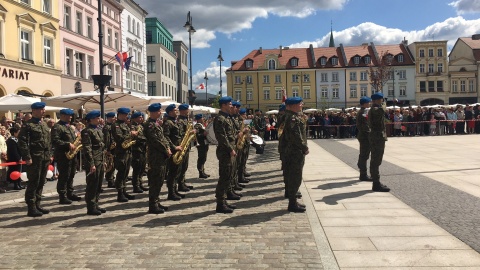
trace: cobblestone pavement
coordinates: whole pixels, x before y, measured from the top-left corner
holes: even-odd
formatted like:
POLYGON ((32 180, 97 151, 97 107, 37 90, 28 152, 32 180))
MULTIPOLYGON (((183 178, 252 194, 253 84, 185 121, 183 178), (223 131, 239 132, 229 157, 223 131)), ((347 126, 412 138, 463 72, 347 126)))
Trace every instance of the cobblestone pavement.
MULTIPOLYGON (((408 205, 453 235, 467 244, 479 253, 480 251, 480 203, 480 198, 437 181, 433 179, 386 161, 384 160, 380 168, 381 180, 391 188, 391 193, 408 205)), ((315 140, 316 143, 333 155, 353 168, 357 169, 358 150, 343 144, 340 140, 315 140)), ((460 159, 464 162, 468 160, 469 152, 468 143, 466 146, 456 145, 455 153, 463 153, 464 158, 460 159)), ((445 163, 455 163, 462 167, 458 160, 451 160, 446 156, 437 157, 433 155, 426 155, 425 158, 435 158, 441 161, 443 157, 445 163)), ((387 142, 396 144, 407 143, 406 140, 419 140, 422 138, 400 138, 387 142)), ((449 145, 454 145, 458 137, 451 136, 448 142, 443 142, 449 145)), ((472 135, 464 138, 475 141, 476 135, 472 135)), ((408 156, 402 156, 398 159, 408 159, 408 156)), ((435 170, 436 168, 429 167, 424 169, 431 170, 435 170)), ((388 143, 386 147, 386 152, 390 151, 388 143)), ((415 153, 412 153, 413 156, 419 156, 415 153)), ((435 148, 426 148, 434 150, 435 148)))
MULTIPOLYGON (((218 180, 218 162, 215 156, 215 147, 210 148, 207 164, 207 172, 213 176, 207 180, 196 179, 196 149, 191 152, 187 181, 196 187, 180 202, 161 202, 170 208, 165 214, 157 215, 147 214, 147 194, 138 195, 136 200, 125 203, 116 203, 116 192, 112 189, 107 189, 101 194, 100 205, 107 208, 107 213, 97 217, 87 216, 84 201, 65 206, 57 204, 57 196, 52 194, 44 198, 43 204, 51 213, 35 219, 26 217, 26 207, 22 200, 23 192, 11 194, 1 194, 0 217, 1 238, 0 257, 0 268, 30 269, 102 269, 106 268, 125 269, 311 269, 322 269, 320 255, 306 214, 291 214, 286 211, 287 203, 283 198, 283 185, 275 143, 268 143, 264 155, 256 155, 252 150, 248 167, 253 179, 243 191, 244 197, 237 203, 238 209, 231 215, 215 213, 214 189, 218 180), (19 202, 4 201, 19 197, 19 202)), ((76 175, 75 183, 83 196, 84 173, 76 175)), ((54 183, 48 183, 45 194, 54 190, 54 183)), ((165 189, 161 194, 162 199, 166 198, 165 189)))

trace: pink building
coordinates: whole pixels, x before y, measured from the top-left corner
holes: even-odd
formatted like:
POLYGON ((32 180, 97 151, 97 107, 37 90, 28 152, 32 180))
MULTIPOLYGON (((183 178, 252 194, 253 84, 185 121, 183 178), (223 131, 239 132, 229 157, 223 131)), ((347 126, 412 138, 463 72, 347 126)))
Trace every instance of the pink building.
MULTIPOLYGON (((68 94, 82 92, 95 91, 91 75, 100 74, 98 47, 98 0, 60 0, 60 23, 61 64, 63 68, 61 81, 62 89, 62 94, 68 94)), ((116 61, 114 56, 121 50, 121 18, 120 14, 124 7, 115 0, 103 0, 102 5, 103 59, 106 64, 104 74, 112 75, 112 79, 108 90, 113 91, 122 91, 122 73, 120 64, 116 61)))

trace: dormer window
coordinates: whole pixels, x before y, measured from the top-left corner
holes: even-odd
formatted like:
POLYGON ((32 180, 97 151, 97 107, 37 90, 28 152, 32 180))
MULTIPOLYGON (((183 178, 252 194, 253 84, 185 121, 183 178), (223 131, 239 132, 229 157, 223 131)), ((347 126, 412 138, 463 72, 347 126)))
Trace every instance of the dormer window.
POLYGON ((371 57, 369 56, 365 56, 364 58, 364 62, 367 66, 368 65, 371 63, 371 57))
POLYGON ((403 63, 404 61, 404 55, 403 54, 399 54, 397 57, 397 61, 400 63, 403 63))
POLYGON ((387 64, 392 64, 393 60, 393 56, 390 54, 389 54, 385 56, 385 60, 387 64))
POLYGON ((332 57, 331 60, 332 65, 334 66, 338 65, 338 58, 336 57, 332 57))
POLYGON ((320 60, 320 64, 323 66, 325 66, 327 61, 326 57, 321 57, 320 60))
POLYGON ((290 63, 292 67, 297 67, 298 65, 298 58, 292 58, 291 60, 290 58, 290 63))
POLYGON ((355 56, 353 60, 354 60, 354 64, 357 65, 359 65, 360 61, 360 57, 359 56, 355 56))
POLYGON ((276 63, 274 59, 270 59, 268 62, 268 69, 271 70, 275 70, 276 68, 276 63))
POLYGON ((246 68, 252 68, 253 66, 253 61, 251 60, 246 60, 245 62, 246 68))

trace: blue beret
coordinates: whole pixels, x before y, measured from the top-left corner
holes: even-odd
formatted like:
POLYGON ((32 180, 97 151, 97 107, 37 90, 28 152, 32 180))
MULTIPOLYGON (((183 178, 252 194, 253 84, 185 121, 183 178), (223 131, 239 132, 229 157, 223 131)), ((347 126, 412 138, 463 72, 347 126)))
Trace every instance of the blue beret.
POLYGON ((106 114, 107 119, 108 118, 111 118, 116 116, 115 112, 110 112, 106 114))
POLYGON ((165 110, 167 114, 171 111, 175 109, 176 107, 176 105, 175 104, 171 104, 167 106, 166 110, 165 110))
POLYGON ((71 109, 62 109, 61 111, 60 109, 60 114, 65 115, 73 116, 74 115, 74 111, 71 109))
POLYGON ((288 98, 287 98, 285 102, 287 105, 291 105, 298 104, 304 100, 300 97, 290 97, 288 98))
POLYGON ((221 97, 219 100, 219 104, 226 104, 230 102, 232 102, 232 98, 229 96, 223 96, 225 97, 221 97))
POLYGON ((86 114, 85 118, 87 119, 85 120, 89 120, 95 118, 100 117, 101 112, 98 110, 94 110, 90 111, 90 112, 86 114))
POLYGON ((240 106, 241 108, 241 103, 237 101, 236 100, 234 105, 232 102, 232 105, 239 108, 240 106))
POLYGON ((36 102, 32 104, 31 105, 31 109, 41 109, 45 108, 46 104, 43 102, 36 102))
POLYGON ((376 92, 378 93, 373 94, 371 97, 372 100, 376 100, 383 99, 384 96, 383 95, 381 92, 376 92))
POLYGON ((128 114, 130 113, 130 109, 125 107, 120 107, 122 108, 118 108, 117 111, 119 114, 128 114))
POLYGON ((188 110, 189 109, 189 105, 187 104, 180 104, 178 108, 180 110, 188 110))
POLYGON ((143 113, 139 111, 134 112, 131 116, 131 119, 133 119, 137 118, 144 115, 143 114, 143 113))
POLYGON ((195 117, 196 120, 198 120, 202 118, 203 118, 203 114, 196 114, 195 117))
POLYGON ((364 97, 361 97, 360 102, 360 104, 364 104, 368 103, 372 101, 372 99, 366 96, 362 96, 364 97))
POLYGON ((246 108, 241 108, 239 112, 239 114, 246 114, 247 110, 246 108))
POLYGON ((148 111, 151 112, 156 112, 160 111, 161 107, 161 104, 159 103, 152 103, 154 104, 150 104, 148 107, 148 111))
POLYGON ((286 109, 286 105, 285 104, 281 104, 279 107, 279 111, 285 111, 286 109))

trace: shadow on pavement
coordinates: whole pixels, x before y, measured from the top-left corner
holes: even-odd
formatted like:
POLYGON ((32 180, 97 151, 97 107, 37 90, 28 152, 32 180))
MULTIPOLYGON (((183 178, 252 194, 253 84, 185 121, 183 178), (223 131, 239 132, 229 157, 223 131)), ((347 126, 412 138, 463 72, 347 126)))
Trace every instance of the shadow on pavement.
POLYGON ((319 202, 323 202, 329 205, 337 205, 339 200, 353 198, 361 197, 362 196, 371 193, 373 193, 373 191, 369 190, 363 190, 361 191, 352 192, 346 193, 336 194, 325 196, 320 200, 316 200, 319 202))
POLYGON ((214 226, 218 226, 237 227, 246 226, 263 223, 271 220, 277 217, 282 216, 289 213, 286 209, 281 209, 283 210, 278 210, 270 212, 265 212, 243 215, 235 216, 228 218, 217 224, 213 224, 214 226))
MULTIPOLYGON (((147 214, 146 210, 148 209, 144 208, 143 211, 139 212, 131 213, 123 215, 119 215, 115 214, 115 216, 109 216, 109 209, 107 209, 107 213, 101 215, 101 216, 85 219, 79 220, 71 224, 60 226, 63 227, 88 227, 101 225, 110 224, 117 222, 124 221, 131 219, 134 219, 143 216, 147 214)), ((85 212, 84 214, 78 215, 81 216, 88 217, 85 212)))
MULTIPOLYGON (((208 216, 216 214, 213 208, 212 210, 196 213, 191 213, 183 215, 171 215, 167 214, 171 211, 168 211, 164 214, 160 214, 161 218, 155 218, 150 220, 143 224, 136 224, 131 227, 143 227, 150 228, 162 226, 161 227, 181 224, 185 224, 208 216)), ((157 215, 152 215, 150 216, 154 217, 157 215)))
POLYGON ((315 188, 311 188, 314 189, 329 190, 335 188, 341 188, 351 186, 353 186, 359 183, 359 181, 357 180, 349 180, 351 181, 342 182, 338 182, 322 184, 315 188))

